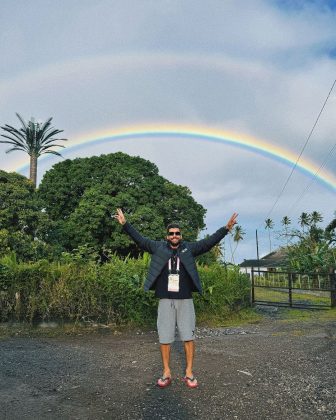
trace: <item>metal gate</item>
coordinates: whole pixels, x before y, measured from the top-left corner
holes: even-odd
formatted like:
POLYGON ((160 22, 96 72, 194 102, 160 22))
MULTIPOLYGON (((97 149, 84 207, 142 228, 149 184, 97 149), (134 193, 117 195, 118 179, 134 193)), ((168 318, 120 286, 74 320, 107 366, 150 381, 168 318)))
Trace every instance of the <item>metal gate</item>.
POLYGON ((251 271, 251 298, 252 304, 265 305, 272 305, 299 308, 321 308, 336 307, 336 278, 335 273, 305 273, 261 270, 254 268, 251 271))

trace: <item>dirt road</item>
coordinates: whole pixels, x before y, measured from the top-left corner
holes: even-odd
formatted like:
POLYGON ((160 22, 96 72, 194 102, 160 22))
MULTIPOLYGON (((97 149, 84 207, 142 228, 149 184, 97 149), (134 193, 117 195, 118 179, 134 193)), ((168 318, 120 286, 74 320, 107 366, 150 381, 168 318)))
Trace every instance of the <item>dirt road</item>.
POLYGON ((156 333, 151 331, 144 332, 140 331, 50 338, 35 338, 17 337, 0 339, 0 419, 7 419, 203 419, 336 419, 336 321, 287 322, 269 319, 257 325, 237 328, 211 329, 198 329, 197 351, 195 363, 195 373, 200 383, 199 389, 189 390, 181 380, 184 362, 181 342, 175 343, 172 352, 173 384, 166 389, 159 389, 154 385, 160 372, 161 363, 156 333))

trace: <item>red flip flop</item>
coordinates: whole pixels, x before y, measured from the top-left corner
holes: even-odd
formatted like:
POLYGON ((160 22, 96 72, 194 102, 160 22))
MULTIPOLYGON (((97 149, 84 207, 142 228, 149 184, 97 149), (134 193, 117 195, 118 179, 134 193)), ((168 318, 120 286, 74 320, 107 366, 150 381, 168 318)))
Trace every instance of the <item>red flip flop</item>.
POLYGON ((198 382, 196 378, 195 377, 191 378, 186 376, 182 379, 184 381, 189 388, 197 388, 198 386, 198 382))
POLYGON ((171 377, 160 377, 157 382, 157 384, 160 388, 164 388, 170 385, 172 381, 171 377))

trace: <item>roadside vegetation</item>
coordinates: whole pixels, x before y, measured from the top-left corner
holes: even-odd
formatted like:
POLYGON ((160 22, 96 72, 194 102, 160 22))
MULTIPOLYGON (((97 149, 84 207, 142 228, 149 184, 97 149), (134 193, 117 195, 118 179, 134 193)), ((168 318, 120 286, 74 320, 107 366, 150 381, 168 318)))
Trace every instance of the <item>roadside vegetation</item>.
MULTIPOLYGON (((165 226, 172 221, 180 222, 185 240, 196 240, 204 228, 205 209, 195 201, 188 187, 174 184, 160 175, 157 167, 147 160, 120 153, 64 160, 45 173, 40 184, 36 189, 37 161, 42 153, 60 154, 52 148, 65 146, 54 142, 67 139, 54 139, 63 131, 51 127, 51 118, 41 125, 33 119, 27 122, 18 114, 21 125, 20 130, 8 125, 2 126, 4 142, 11 146, 10 151, 24 150, 31 157, 30 180, 16 173, 0 172, 0 322, 24 322, 31 324, 47 321, 80 323, 120 326, 154 326, 157 304, 154 294, 143 292, 143 285, 149 262, 149 255, 143 253, 123 231, 111 216, 118 207, 123 209, 128 219, 144 235, 156 240, 165 238, 165 226)), ((197 259, 204 292, 202 296, 195 295, 195 305, 200 324, 218 326, 249 321, 256 322, 260 316, 250 308, 250 285, 248 276, 240 273, 234 255, 245 234, 243 227, 238 224, 228 239, 231 255, 225 255, 219 243, 208 253, 197 259)), ((319 271, 326 268, 330 271, 336 268, 335 239, 335 219, 324 230, 318 227, 323 217, 318 213, 302 213, 300 220, 301 230, 290 229, 291 220, 286 215, 282 220, 287 256, 285 268, 292 271, 319 271)), ((265 227, 268 231, 270 252, 272 248, 271 232, 275 223, 267 218, 265 227)))
MULTIPOLYGON (((94 322, 117 325, 135 325, 150 326, 155 324, 157 305, 153 292, 144 292, 143 285, 148 267, 149 258, 147 254, 138 258, 121 258, 115 255, 105 264, 85 260, 78 255, 66 257, 63 261, 53 262, 42 260, 35 262, 18 262, 13 254, 0 259, 0 288, 1 322, 24 321, 30 323, 38 321, 53 321, 94 322)), ((208 266, 200 266, 199 270, 203 285, 204 292, 202 296, 195 296, 195 307, 203 322, 223 319, 249 305, 250 280, 235 267, 229 269, 218 263, 208 266)))
MULTIPOLYGON (((117 207, 123 208, 129 221, 146 236, 158 240, 165 238, 165 226, 172 221, 177 221, 181 224, 186 240, 196 240, 204 226, 205 209, 193 199, 190 190, 186 187, 174 184, 159 175, 158 169, 154 164, 139 157, 134 157, 121 153, 67 160, 57 164, 44 175, 38 189, 26 178, 17 174, 0 171, 0 293, 1 322, 26 322, 32 324, 45 321, 110 324, 114 325, 155 326, 157 303, 153 293, 143 292, 143 284, 148 268, 150 256, 143 253, 129 237, 123 233, 121 227, 111 216, 117 207)), ((239 266, 224 264, 220 246, 216 246, 208 253, 197 260, 204 291, 203 296, 195 296, 195 306, 201 322, 221 323, 249 305, 249 280, 247 276, 239 273, 239 266)), ((233 239, 237 245, 243 236, 243 230, 238 230, 233 239)))
MULTIPOLYGON (((282 226, 282 230, 277 234, 278 238, 285 242, 282 248, 285 250, 286 257, 281 268, 292 272, 313 273, 332 273, 336 268, 336 211, 334 217, 323 230, 319 225, 323 220, 323 215, 316 211, 310 213, 302 212, 298 220, 300 228, 291 228, 292 221, 288 216, 284 216, 281 222, 282 226)), ((272 252, 271 241, 271 231, 274 227, 274 222, 270 219, 265 219, 265 229, 267 229, 269 234, 270 252, 272 252)))

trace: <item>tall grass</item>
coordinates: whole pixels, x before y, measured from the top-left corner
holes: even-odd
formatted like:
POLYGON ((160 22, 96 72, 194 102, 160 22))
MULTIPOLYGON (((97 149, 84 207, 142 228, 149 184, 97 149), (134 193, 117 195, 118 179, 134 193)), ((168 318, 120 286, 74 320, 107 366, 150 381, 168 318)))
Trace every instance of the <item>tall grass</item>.
MULTIPOLYGON (((123 259, 113 256, 110 262, 101 265, 92 261, 74 260, 59 262, 50 262, 43 260, 32 263, 18 263, 13 254, 0 260, 0 303, 1 321, 15 320, 33 322, 37 320, 91 321, 107 323, 145 325, 154 325, 156 316, 157 300, 152 292, 143 292, 143 286, 148 268, 148 258, 130 259, 123 259)), ((213 316, 224 316, 238 308, 248 305, 249 289, 249 280, 236 269, 229 269, 217 264, 207 267, 198 267, 204 290, 203 296, 195 296, 196 311, 203 319, 213 316)))

